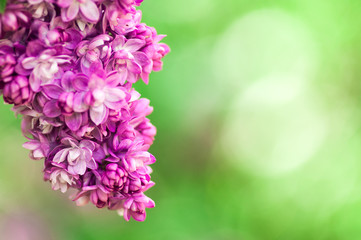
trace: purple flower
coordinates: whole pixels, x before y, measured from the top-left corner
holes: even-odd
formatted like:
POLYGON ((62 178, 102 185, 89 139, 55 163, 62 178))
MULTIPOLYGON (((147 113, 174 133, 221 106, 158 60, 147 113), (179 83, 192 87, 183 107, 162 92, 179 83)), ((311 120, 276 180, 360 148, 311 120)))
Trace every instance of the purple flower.
POLYGON ((13 104, 12 110, 23 118, 21 126, 23 134, 28 140, 23 146, 30 150, 30 158, 37 160, 44 159, 44 180, 50 182, 53 189, 65 192, 70 188, 78 191, 74 199, 77 205, 83 205, 90 202, 97 207, 118 211, 128 222, 131 217, 138 221, 145 221, 146 209, 154 207, 154 202, 143 193, 155 184, 150 177, 152 170, 150 166, 156 161, 154 156, 148 151, 156 133, 156 129, 147 117, 153 111, 148 99, 140 98, 140 94, 133 87, 133 83, 141 79, 148 84, 149 73, 162 69, 162 59, 169 51, 168 46, 159 42, 164 36, 158 35, 155 29, 141 23, 142 11, 135 9, 143 0, 22 0, 8 2, 4 13, 0 14, 0 91, 6 103, 13 104))
POLYGON ((150 173, 151 171, 148 165, 153 164, 156 160, 154 156, 147 151, 149 149, 149 145, 145 144, 140 140, 133 140, 125 138, 125 139, 121 136, 117 134, 114 134, 113 138, 110 139, 111 143, 108 149, 109 154, 115 159, 117 159, 112 161, 119 161, 121 158, 124 168, 129 172, 133 172, 138 171, 142 173, 150 173))
POLYGON ((31 87, 33 91, 38 92, 41 86, 49 82, 54 79, 55 74, 59 72, 59 65, 66 63, 70 63, 71 56, 61 55, 57 55, 56 49, 49 49, 42 51, 37 57, 31 56, 27 57, 22 60, 21 64, 24 69, 28 70, 32 70, 30 75, 29 82, 31 87))
POLYGON ((75 200, 78 206, 82 206, 88 203, 89 199, 96 207, 101 208, 105 207, 108 203, 109 197, 108 192, 104 189, 96 185, 92 186, 83 187, 83 189, 74 200, 75 200))
POLYGON ((108 203, 109 199, 109 191, 106 190, 100 183, 100 176, 98 172, 94 171, 92 172, 88 172, 84 175, 83 180, 83 185, 73 200, 74 201, 76 201, 77 206, 82 206, 88 203, 89 199, 96 207, 101 208, 105 207, 108 203))
POLYGON ((88 74, 89 70, 92 65, 99 66, 101 69, 103 66, 102 61, 103 61, 109 58, 111 51, 111 47, 110 49, 109 43, 112 39, 113 38, 106 34, 103 34, 96 37, 91 41, 85 40, 78 44, 77 50, 77 54, 80 59, 80 66, 83 72, 84 73, 88 74))
POLYGON ((144 120, 135 127, 137 128, 135 128, 144 142, 145 144, 152 145, 157 131, 154 125, 152 124, 151 123, 149 119, 145 118, 144 119, 144 120))
POLYGON ((92 169, 96 169, 97 165, 91 153, 95 150, 95 143, 91 141, 87 140, 83 140, 79 142, 74 139, 70 138, 63 138, 61 141, 62 145, 64 148, 55 154, 53 161, 56 163, 61 163, 67 160, 68 166, 67 170, 70 174, 77 175, 77 174, 81 175, 85 174, 86 168, 92 169))
POLYGON ((58 0, 57 5, 61 7, 61 15, 62 19, 64 22, 68 22, 73 20, 77 17, 79 12, 84 20, 88 21, 92 23, 96 23, 98 20, 100 15, 99 10, 96 4, 91 0, 58 0))
POLYGON ((112 72, 104 76, 104 72, 100 72, 100 74, 93 73, 88 79, 85 75, 76 79, 78 89, 87 92, 84 98, 84 102, 89 106, 89 112, 90 118, 97 126, 105 121, 110 109, 120 109, 126 102, 127 94, 125 89, 119 86, 119 77, 116 72, 112 72), (87 82, 89 84, 83 84, 87 82))
POLYGON ((138 142, 134 142, 125 155, 125 158, 123 158, 123 165, 124 163, 126 169, 131 172, 137 171, 144 174, 151 173, 151 168, 147 165, 153 164, 156 160, 154 156, 148 152, 149 146, 150 145, 145 144, 141 141, 136 141, 138 142))
POLYGON ((139 24, 141 19, 141 11, 135 11, 134 9, 130 8, 122 8, 115 4, 110 4, 106 9, 105 13, 105 17, 103 20, 103 31, 105 31, 108 24, 110 28, 118 34, 125 34, 130 32, 134 30, 137 24, 139 24))
POLYGON ((35 113, 33 116, 27 115, 24 117, 22 125, 23 127, 23 132, 28 132, 35 129, 43 134, 48 134, 52 132, 54 128, 55 128, 59 127, 63 125, 61 122, 54 118, 50 118, 43 115, 39 113, 35 113))
POLYGON ((112 43, 112 49, 113 53, 107 65, 108 72, 110 69, 114 69, 118 71, 121 77, 121 83, 123 83, 127 80, 128 82, 132 83, 136 82, 139 78, 142 71, 143 67, 147 66, 150 62, 146 54, 138 50, 144 46, 145 46, 145 41, 138 39, 132 39, 126 40, 126 37, 117 36, 112 43))
POLYGON ((68 26, 59 26, 59 17, 53 20, 50 25, 41 22, 32 25, 34 32, 37 32, 39 39, 47 46, 51 47, 55 45, 55 44, 59 44, 63 45, 65 49, 74 50, 83 38, 83 36, 81 32, 75 29, 68 26))
POLYGON ((81 99, 78 99, 81 94, 76 92, 73 86, 73 83, 75 75, 72 71, 66 71, 62 76, 58 84, 51 83, 43 86, 42 88, 44 93, 50 100, 44 106, 44 113, 49 117, 57 117, 63 114, 68 117, 74 114, 74 110, 80 110, 78 112, 83 112, 88 109, 81 109, 81 99))
POLYGON ((123 201, 122 205, 123 205, 121 208, 117 209, 119 215, 124 216, 125 221, 129 221, 131 216, 132 217, 138 221, 144 221, 146 217, 146 213, 145 209, 147 208, 151 208, 155 207, 154 201, 149 198, 142 193, 137 193, 139 194, 135 194, 132 196, 123 201))
POLYGON ((30 140, 30 141, 23 144, 23 147, 32 151, 30 153, 30 158, 37 160, 44 158, 47 156, 50 150, 50 143, 48 138, 41 134, 35 134, 34 137, 35 138, 30 140))
POLYGON ((75 184, 75 176, 74 176, 70 174, 65 170, 62 168, 58 168, 56 167, 52 169, 52 170, 49 177, 49 181, 51 182, 53 191, 54 190, 59 190, 59 188, 62 193, 65 193, 71 185, 75 184))
POLYGON ((161 59, 167 54, 168 54, 170 50, 168 46, 165 44, 159 43, 161 44, 155 43, 157 44, 153 44, 146 46, 143 50, 143 51, 147 56, 150 60, 150 64, 145 67, 141 75, 142 79, 145 83, 148 83, 149 79, 149 74, 153 71, 159 71, 162 69, 163 63, 161 59))
POLYGON ((168 54, 170 50, 168 46, 166 44, 160 43, 161 44, 156 44, 152 47, 155 49, 151 51, 149 51, 153 53, 152 55, 152 59, 153 71, 158 71, 162 70, 163 63, 161 59, 167 54, 168 54))

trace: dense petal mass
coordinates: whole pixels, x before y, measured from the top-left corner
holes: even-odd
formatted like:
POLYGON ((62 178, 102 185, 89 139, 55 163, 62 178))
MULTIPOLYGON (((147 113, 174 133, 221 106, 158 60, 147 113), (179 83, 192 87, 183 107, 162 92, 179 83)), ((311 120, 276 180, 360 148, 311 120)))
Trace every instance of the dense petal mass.
POLYGON ((132 218, 138 221, 145 221, 147 208, 153 208, 156 204, 144 194, 154 183, 150 176, 155 158, 148 150, 154 139, 156 129, 147 117, 153 110, 148 99, 140 98, 140 94, 133 87, 133 83, 141 80, 148 84, 150 72, 161 70, 163 64, 162 59, 169 51, 169 46, 160 42, 164 35, 158 35, 154 28, 141 23, 142 11, 135 9, 144 0, 12 0, 7 4, 4 13, 0 14, 0 92, 6 103, 14 105, 13 110, 16 114, 23 116, 21 128, 28 141, 22 146, 30 151, 30 158, 44 161, 44 179, 50 182, 53 190, 59 190, 64 193, 70 188, 78 190, 74 200, 78 206, 89 202, 99 208, 106 208, 116 211, 128 221, 132 218))

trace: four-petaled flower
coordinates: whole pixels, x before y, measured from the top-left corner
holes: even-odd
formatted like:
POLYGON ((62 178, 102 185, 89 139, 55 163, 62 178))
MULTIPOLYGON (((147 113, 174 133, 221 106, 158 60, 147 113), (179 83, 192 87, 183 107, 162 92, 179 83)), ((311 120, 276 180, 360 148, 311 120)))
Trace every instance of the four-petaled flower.
POLYGON ((96 169, 97 165, 92 155, 95 148, 95 144, 91 141, 87 140, 83 140, 78 143, 75 139, 69 138, 65 138, 60 141, 65 148, 59 151, 54 157, 53 161, 56 163, 61 163, 66 161, 68 165, 67 169, 70 174, 77 175, 77 174, 81 175, 85 174, 86 168, 92 169, 96 169))
POLYGON ((57 3, 62 9, 61 10, 61 17, 64 22, 68 22, 73 20, 77 17, 79 12, 84 19, 92 23, 96 23, 98 20, 100 15, 99 10, 96 4, 91 0, 58 0, 57 3))

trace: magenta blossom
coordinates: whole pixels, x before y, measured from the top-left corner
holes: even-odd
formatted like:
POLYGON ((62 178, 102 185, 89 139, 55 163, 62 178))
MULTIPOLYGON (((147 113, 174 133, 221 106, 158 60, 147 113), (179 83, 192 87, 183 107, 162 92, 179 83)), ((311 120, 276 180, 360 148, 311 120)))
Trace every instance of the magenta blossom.
POLYGON ((61 192, 65 193, 71 185, 75 184, 75 179, 76 177, 72 175, 68 172, 62 168, 57 168, 55 167, 50 171, 49 180, 51 182, 53 191, 54 190, 59 190, 59 188, 61 192))
POLYGON ((27 27, 30 23, 31 18, 31 14, 27 11, 23 4, 10 4, 6 6, 5 11, 2 15, 1 17, 2 27, 5 32, 7 31, 12 32, 17 30, 22 27, 27 27))
POLYGON ((98 20, 100 15, 99 10, 96 4, 91 0, 58 0, 57 5, 61 7, 61 15, 62 19, 64 22, 68 22, 73 20, 77 17, 79 12, 80 12, 81 16, 83 19, 92 23, 96 23, 98 20))
POLYGON ((105 76, 104 76, 102 71, 100 71, 99 75, 93 72, 89 78, 84 75, 82 76, 78 76, 75 81, 77 89, 86 92, 86 94, 84 97, 84 103, 89 107, 89 111, 90 119, 97 125, 103 123, 108 115, 110 109, 120 109, 126 103, 126 99, 128 95, 125 89, 119 86, 119 76, 116 72, 112 72, 105 76))
POLYGON ((111 208, 117 210, 119 215, 124 216, 125 221, 129 221, 131 216, 132 217, 138 221, 144 221, 146 217, 145 207, 146 208, 151 208, 155 207, 155 205, 153 201, 142 193, 137 193, 139 194, 134 194, 133 196, 121 201, 122 204, 119 206, 116 205, 111 208))
POLYGON ((45 116, 41 113, 38 112, 34 110, 30 110, 26 113, 28 114, 24 116, 22 123, 22 129, 25 134, 29 134, 32 130, 36 130, 35 129, 43 134, 50 134, 55 128, 63 126, 62 122, 58 121, 54 118, 50 118, 45 116))
POLYGON ((65 49, 73 50, 77 47, 79 43, 83 38, 83 36, 81 32, 75 29, 68 26, 58 26, 59 18, 55 18, 50 25, 41 22, 32 25, 34 32, 37 32, 39 39, 47 46, 51 47, 57 44, 63 45, 65 49))
POLYGON ((50 151, 50 139, 42 134, 38 133, 39 134, 33 135, 34 139, 31 139, 30 141, 23 144, 23 147, 27 149, 31 150, 30 155, 31 158, 35 160, 38 160, 46 157, 50 151))
POLYGON ((30 85, 33 91, 38 92, 41 86, 50 82, 59 71, 59 65, 66 63, 70 63, 71 57, 64 55, 56 55, 56 50, 52 49, 47 49, 42 52, 36 57, 31 56, 23 59, 21 63, 23 68, 27 70, 32 70, 29 80, 30 85))
POLYGON ((132 83, 136 82, 139 78, 143 68, 150 64, 150 62, 145 53, 138 50, 144 46, 145 46, 145 41, 138 39, 131 39, 127 40, 123 37, 116 37, 112 43, 112 49, 113 53, 107 65, 107 69, 116 69, 119 73, 121 77, 121 83, 123 83, 127 80, 128 82, 132 83))
POLYGON ((23 134, 28 140, 23 146, 30 150, 30 158, 44 161, 44 180, 50 182, 53 190, 59 190, 64 193, 69 189, 75 190, 76 194, 73 199, 78 206, 90 203, 99 208, 106 208, 117 211, 127 222, 132 218, 138 221, 145 221, 146 209, 154 207, 154 202, 144 193, 155 184, 151 179, 152 168, 150 166, 157 160, 149 151, 157 130, 147 117, 153 110, 148 99, 141 98, 141 94, 134 89, 134 83, 141 79, 147 84, 151 72, 160 70, 163 64, 162 59, 169 51, 169 47, 160 42, 165 35, 158 35, 155 29, 141 22, 142 14, 137 8, 144 0, 11 0, 0 15, 0 93, 6 103, 13 105, 13 111, 22 117, 21 129, 23 134))
POLYGON ((103 34, 96 37, 91 41, 86 40, 79 43, 77 50, 77 54, 80 59, 80 66, 83 72, 85 73, 89 73, 89 70, 92 65, 98 66, 102 68, 102 61, 106 60, 109 58, 111 51, 111 47, 110 49, 109 43, 112 39, 113 38, 106 34, 103 34))
POLYGON ((83 140, 79 143, 75 139, 69 138, 65 138, 61 140, 62 145, 64 148, 57 153, 54 157, 53 161, 56 163, 61 163, 67 160, 68 167, 67 169, 70 174, 76 175, 78 174, 83 175, 87 168, 92 169, 96 169, 97 165, 91 153, 95 150, 95 143, 91 141, 87 140, 83 140))

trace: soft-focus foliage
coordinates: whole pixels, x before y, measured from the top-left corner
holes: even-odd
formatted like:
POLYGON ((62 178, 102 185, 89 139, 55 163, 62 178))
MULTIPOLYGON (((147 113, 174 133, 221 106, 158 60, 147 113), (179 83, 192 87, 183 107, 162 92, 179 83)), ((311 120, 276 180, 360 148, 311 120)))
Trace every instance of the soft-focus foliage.
POLYGON ((112 214, 89 208, 77 208, 47 190, 48 186, 37 177, 42 168, 27 160, 27 152, 18 150, 23 140, 18 129, 20 122, 8 115, 8 105, 1 108, 0 197, 3 222, 13 223, 19 212, 38 221, 43 220, 55 239, 173 239, 177 240, 242 239, 248 240, 279 239, 286 240, 325 239, 359 240, 361 236, 361 178, 361 133, 360 96, 361 59, 360 4, 359 0, 339 1, 283 0, 263 1, 225 0, 174 1, 164 0, 153 1, 145 0, 142 5, 144 22, 157 28, 158 32, 167 33, 166 41, 172 48, 162 72, 152 73, 149 88, 140 83, 134 87, 149 98, 155 110, 151 116, 152 123, 158 127, 157 139, 150 151, 158 158, 151 178, 158 184, 147 192, 157 203, 157 207, 147 212, 147 219, 144 223, 132 222, 125 224, 112 214))

